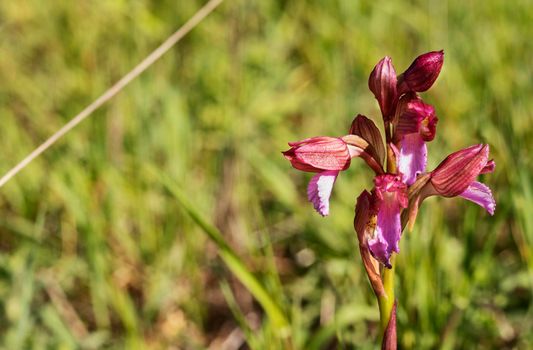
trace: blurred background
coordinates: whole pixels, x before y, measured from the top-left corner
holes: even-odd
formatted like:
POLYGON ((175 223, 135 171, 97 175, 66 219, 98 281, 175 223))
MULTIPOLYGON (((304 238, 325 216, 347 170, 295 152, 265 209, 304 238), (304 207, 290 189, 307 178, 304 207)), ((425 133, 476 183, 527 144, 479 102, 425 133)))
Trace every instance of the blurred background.
MULTIPOLYGON (((320 218, 306 199, 306 185, 311 175, 294 170, 279 152, 288 148, 286 143, 312 136, 346 134, 356 113, 366 114, 381 127, 378 105, 366 84, 370 71, 382 56, 390 55, 398 73, 404 71, 416 56, 430 50, 445 49, 445 64, 436 85, 422 97, 435 106, 439 121, 436 140, 429 144, 429 169, 451 152, 475 143, 488 142, 497 165, 495 173, 481 177, 493 190, 498 204, 493 218, 478 206, 459 199, 432 198, 424 203, 413 231, 403 235, 397 270, 399 344, 402 349, 527 349, 533 347, 533 168, 533 98, 533 7, 528 0, 373 1, 369 0, 226 1, 161 60, 0 190, 0 345, 10 349, 374 349, 378 335, 378 307, 363 269, 352 224, 356 196, 371 185, 372 173, 358 159, 339 178, 333 192, 330 217, 320 218), (267 299, 277 305, 287 323, 279 328, 240 281, 243 275, 255 277, 267 299), (205 233, 217 231, 241 260, 230 269, 217 253, 228 248, 205 233)), ((73 1, 0 1, 0 170, 3 174, 117 80, 195 13, 204 1, 95 0, 73 1)))

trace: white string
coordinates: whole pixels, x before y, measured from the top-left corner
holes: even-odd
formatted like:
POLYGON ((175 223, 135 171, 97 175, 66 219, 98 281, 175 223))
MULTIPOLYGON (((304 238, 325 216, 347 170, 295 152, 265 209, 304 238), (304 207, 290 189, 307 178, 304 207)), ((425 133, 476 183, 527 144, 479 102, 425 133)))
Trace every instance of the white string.
POLYGON ((4 175, 0 180, 0 187, 1 187, 57 141, 89 116, 97 109, 113 97, 132 81, 148 68, 178 42, 187 34, 217 7, 221 4, 223 0, 210 0, 201 8, 181 27, 148 56, 128 73, 93 102, 84 109, 67 123, 4 175))

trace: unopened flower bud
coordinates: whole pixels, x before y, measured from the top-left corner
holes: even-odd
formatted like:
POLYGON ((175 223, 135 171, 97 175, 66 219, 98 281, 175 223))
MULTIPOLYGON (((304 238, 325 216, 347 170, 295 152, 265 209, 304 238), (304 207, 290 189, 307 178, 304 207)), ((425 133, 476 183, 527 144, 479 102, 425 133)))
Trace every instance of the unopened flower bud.
POLYGON ((426 53, 417 57, 410 66, 398 79, 398 92, 400 95, 409 91, 420 92, 427 91, 433 84, 439 75, 443 64, 444 53, 442 49, 441 51, 434 51, 426 53))
POLYGON ((371 73, 368 82, 369 88, 373 93, 379 104, 382 114, 385 119, 390 119, 397 96, 397 78, 395 70, 390 57, 387 56, 380 60, 371 73))

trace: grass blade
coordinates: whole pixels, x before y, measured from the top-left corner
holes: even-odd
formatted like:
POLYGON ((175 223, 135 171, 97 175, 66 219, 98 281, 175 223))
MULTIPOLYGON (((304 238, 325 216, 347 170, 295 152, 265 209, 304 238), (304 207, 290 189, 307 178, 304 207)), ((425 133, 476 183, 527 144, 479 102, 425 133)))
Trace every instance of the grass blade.
POLYGON ((247 268, 245 264, 228 244, 219 230, 207 221, 201 213, 194 206, 176 183, 166 175, 158 174, 155 170, 151 169, 158 176, 160 181, 165 187, 177 200, 193 220, 219 248, 219 255, 230 270, 255 298, 263 308, 273 325, 282 336, 288 331, 288 321, 280 307, 271 297, 265 288, 259 281, 247 268))

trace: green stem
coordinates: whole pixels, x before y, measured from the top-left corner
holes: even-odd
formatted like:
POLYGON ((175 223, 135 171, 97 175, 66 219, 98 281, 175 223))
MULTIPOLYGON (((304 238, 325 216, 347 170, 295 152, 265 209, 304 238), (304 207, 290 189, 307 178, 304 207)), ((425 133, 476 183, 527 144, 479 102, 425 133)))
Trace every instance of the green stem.
POLYGON ((394 303, 395 298, 394 289, 395 258, 395 255, 393 254, 390 259, 392 267, 391 269, 384 268, 383 271, 382 276, 385 293, 384 295, 378 296, 378 300, 380 312, 380 323, 382 334, 383 335, 388 324, 390 319, 392 310, 394 303))

